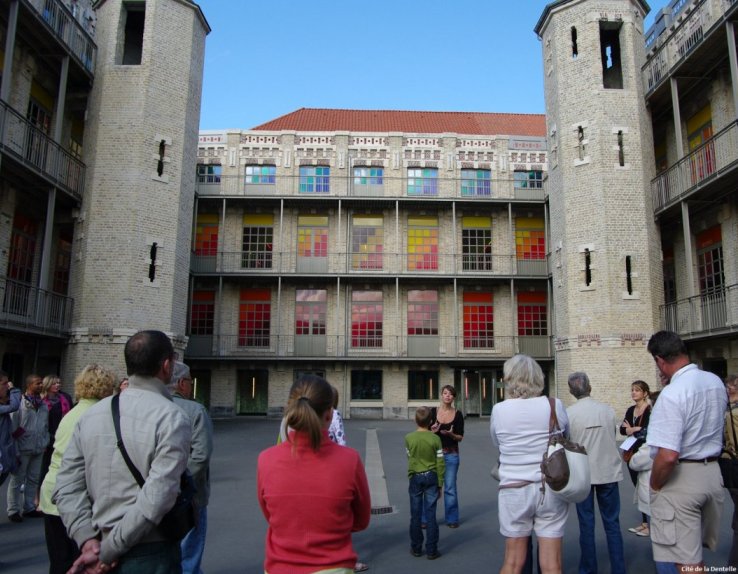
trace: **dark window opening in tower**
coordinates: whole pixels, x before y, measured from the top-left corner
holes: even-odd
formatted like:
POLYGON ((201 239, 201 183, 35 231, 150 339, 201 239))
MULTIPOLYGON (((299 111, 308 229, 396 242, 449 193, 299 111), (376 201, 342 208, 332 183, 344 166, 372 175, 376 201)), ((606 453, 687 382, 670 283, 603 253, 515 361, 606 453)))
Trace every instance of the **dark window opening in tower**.
POLYGON ((600 44, 602 64, 603 82, 603 87, 610 89, 623 89, 623 84, 622 63, 621 58, 620 35, 621 26, 619 23, 605 22, 600 22, 600 44))
POLYGON ((591 258, 591 252, 587 247, 584 251, 585 263, 585 282, 586 286, 590 286, 592 281, 591 258))
POLYGON ((572 59, 576 59, 578 56, 577 31, 575 26, 571 28, 572 50, 572 59))
POLYGON ((578 140, 579 160, 584 160, 585 155, 584 134, 584 128, 580 125, 578 128, 578 132, 577 134, 578 140))
POLYGON ((624 156, 624 140, 623 131, 619 130, 617 135, 618 151, 618 158, 620 167, 625 165, 624 156))
POLYGON ((164 160, 165 154, 165 147, 166 141, 161 139, 159 146, 159 159, 157 163, 157 174, 161 177, 163 173, 164 160))
POLYGON ((140 65, 142 57, 145 16, 145 2, 124 2, 122 10, 123 29, 122 50, 120 63, 123 65, 140 65))
POLYGON ((630 255, 625 257, 626 271, 626 275, 627 291, 629 295, 633 294, 632 270, 632 264, 630 255))

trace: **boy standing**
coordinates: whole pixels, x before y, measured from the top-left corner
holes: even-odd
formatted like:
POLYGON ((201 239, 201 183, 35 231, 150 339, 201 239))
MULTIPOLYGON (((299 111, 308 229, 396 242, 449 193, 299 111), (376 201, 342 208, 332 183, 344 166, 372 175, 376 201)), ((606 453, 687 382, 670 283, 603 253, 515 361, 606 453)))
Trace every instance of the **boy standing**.
POLYGON ((418 427, 416 431, 406 435, 405 442, 408 459, 409 490, 411 514, 410 528, 411 552, 416 558, 422 555, 423 536, 421 524, 421 513, 423 509, 427 520, 426 531, 426 552, 428 560, 434 560, 442 555, 437 550, 439 531, 436 518, 436 507, 443 482, 445 467, 440 438, 429 430, 431 419, 431 410, 426 407, 419 407, 416 411, 415 420, 418 427))

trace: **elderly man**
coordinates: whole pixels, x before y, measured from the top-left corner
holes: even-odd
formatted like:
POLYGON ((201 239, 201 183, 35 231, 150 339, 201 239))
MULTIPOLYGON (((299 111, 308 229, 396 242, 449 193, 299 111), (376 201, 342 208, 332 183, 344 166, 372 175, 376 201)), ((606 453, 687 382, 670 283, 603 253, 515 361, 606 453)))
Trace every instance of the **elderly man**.
POLYGON ((205 407, 193 399, 193 380, 188 366, 181 362, 176 362, 169 387, 174 403, 186 413, 190 421, 192 436, 191 449, 188 461, 188 468, 198 489, 195 498, 199 516, 196 526, 186 535, 181 544, 183 574, 201 574, 200 566, 204 550, 207 526, 207 506, 210 492, 209 473, 209 465, 213 447, 213 432, 211 420, 205 407))
POLYGON ((721 508, 724 498, 721 476, 717 461, 722 449, 723 419, 727 404, 725 387, 718 376, 702 370, 690 362, 685 345, 676 333, 661 330, 652 336, 647 347, 667 385, 661 392, 652 412, 647 439, 654 460, 650 480, 651 534, 654 559, 657 563, 675 563, 681 572, 699 572, 703 571, 702 552, 703 545, 713 550, 717 546, 721 508))
POLYGON ((622 464, 616 441, 616 434, 619 422, 613 409, 609 406, 591 398, 591 386, 587 374, 583 372, 575 372, 568 376, 569 392, 577 399, 576 403, 567 409, 570 426, 570 438, 585 447, 588 454, 592 484, 589 496, 583 501, 576 504, 580 534, 580 557, 579 574, 596 574, 598 570, 596 557, 594 499, 596 493, 601 518, 605 530, 610 562, 610 571, 614 574, 625 574, 625 566, 622 535, 619 521, 620 503, 618 482, 623 479, 622 464))
POLYGON ((72 567, 75 572, 107 572, 117 565, 117 573, 145 572, 152 574, 181 573, 180 543, 166 538, 157 528, 162 518, 173 506, 178 494, 181 474, 185 471, 190 450, 191 425, 184 412, 173 403, 166 387, 170 381, 174 363, 174 351, 168 337, 160 331, 142 331, 131 337, 125 346, 124 353, 130 386, 119 398, 121 436, 131 461, 146 480, 141 488, 128 467, 117 445, 110 398, 103 399, 89 409, 77 424, 64 456, 57 478, 54 500, 69 535, 80 547, 81 555, 72 567))

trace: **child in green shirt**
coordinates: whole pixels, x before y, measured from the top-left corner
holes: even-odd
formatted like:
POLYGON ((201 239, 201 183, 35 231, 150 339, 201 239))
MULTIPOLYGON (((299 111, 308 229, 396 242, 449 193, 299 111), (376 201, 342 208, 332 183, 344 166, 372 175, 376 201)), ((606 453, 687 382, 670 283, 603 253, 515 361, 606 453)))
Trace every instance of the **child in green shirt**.
POLYGON ((421 514, 423 510, 426 517, 426 554, 428 559, 433 560, 441 556, 437 549, 439 533, 436 517, 436 507, 443 483, 445 466, 440 438, 429 430, 431 419, 431 410, 426 407, 419 407, 416 411, 415 418, 418 429, 405 437, 405 445, 408 457, 409 490, 411 514, 410 526, 411 552, 416 557, 422 556, 423 536, 421 521, 421 514))

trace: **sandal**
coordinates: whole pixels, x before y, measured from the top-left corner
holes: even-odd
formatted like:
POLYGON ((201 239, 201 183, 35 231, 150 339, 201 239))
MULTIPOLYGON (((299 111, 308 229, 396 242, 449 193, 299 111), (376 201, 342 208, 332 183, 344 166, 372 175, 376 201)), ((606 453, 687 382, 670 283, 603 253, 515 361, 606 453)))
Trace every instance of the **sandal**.
POLYGON ((354 568, 354 572, 363 572, 369 569, 368 565, 362 562, 357 562, 354 568))
POLYGON ((650 530, 648 526, 645 527, 636 532, 636 535, 642 537, 649 537, 650 535, 650 530))
POLYGON ((643 530, 648 528, 647 525, 642 524, 636 527, 632 527, 628 529, 629 532, 637 534, 643 530))

